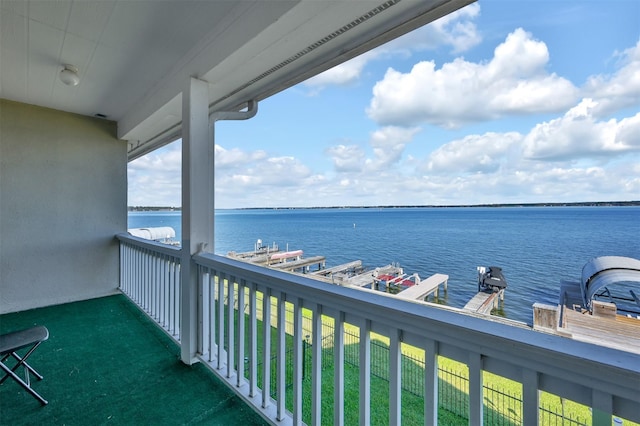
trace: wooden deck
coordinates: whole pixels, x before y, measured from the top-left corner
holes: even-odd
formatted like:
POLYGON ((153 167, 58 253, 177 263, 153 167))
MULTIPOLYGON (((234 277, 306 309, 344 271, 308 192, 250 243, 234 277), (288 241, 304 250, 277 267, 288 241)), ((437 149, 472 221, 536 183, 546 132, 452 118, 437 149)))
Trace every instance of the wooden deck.
POLYGON ((613 348, 629 352, 640 354, 640 319, 626 317, 621 315, 617 315, 612 318, 598 317, 571 309, 566 309, 563 314, 564 326, 560 331, 569 334, 573 339, 613 348))
POLYGON ((504 289, 497 292, 490 293, 482 292, 478 292, 465 306, 463 310, 476 313, 486 314, 490 314, 493 309, 498 307, 499 301, 504 299, 504 289))
POLYGON ((640 354, 640 318, 617 315, 615 305, 607 303, 600 303, 594 302, 593 314, 583 307, 580 283, 576 282, 562 281, 560 287, 559 304, 555 306, 538 304, 534 305, 534 328, 543 331, 556 334, 576 340, 629 352, 640 354))
POLYGON ((582 305, 583 303, 579 282, 567 281, 561 281, 560 286, 560 297, 559 304, 568 308, 569 309, 573 309, 578 306, 582 305))
POLYGON ((398 298, 409 300, 422 300, 430 294, 435 292, 437 296, 440 285, 443 284, 445 292, 447 289, 447 283, 450 276, 443 274, 435 274, 420 282, 420 283, 406 289, 397 294, 398 298))

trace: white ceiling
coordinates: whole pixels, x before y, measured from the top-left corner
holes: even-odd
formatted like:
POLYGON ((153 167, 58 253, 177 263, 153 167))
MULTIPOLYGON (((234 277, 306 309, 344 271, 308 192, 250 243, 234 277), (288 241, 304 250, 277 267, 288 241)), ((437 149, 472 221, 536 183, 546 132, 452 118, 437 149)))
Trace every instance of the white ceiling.
POLYGON ((209 82, 210 110, 237 109, 251 99, 260 100, 461 7, 474 0, 256 0, 248 1, 128 0, 74 1, 70 0, 0 0, 0 97, 7 99, 90 116, 100 114, 118 123, 118 136, 129 141, 129 158, 133 159, 180 135, 181 111, 181 92, 192 75, 209 82), (65 86, 57 77, 64 64, 71 64, 79 68, 80 84, 74 87, 65 86))

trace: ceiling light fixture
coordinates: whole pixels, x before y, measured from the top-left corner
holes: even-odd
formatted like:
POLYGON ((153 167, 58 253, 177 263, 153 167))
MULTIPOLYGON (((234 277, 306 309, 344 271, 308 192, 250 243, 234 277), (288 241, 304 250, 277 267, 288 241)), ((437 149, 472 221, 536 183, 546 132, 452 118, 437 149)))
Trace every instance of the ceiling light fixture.
POLYGON ((74 86, 78 85, 80 80, 77 67, 67 64, 63 64, 64 68, 60 71, 59 78, 65 85, 70 86, 74 86))

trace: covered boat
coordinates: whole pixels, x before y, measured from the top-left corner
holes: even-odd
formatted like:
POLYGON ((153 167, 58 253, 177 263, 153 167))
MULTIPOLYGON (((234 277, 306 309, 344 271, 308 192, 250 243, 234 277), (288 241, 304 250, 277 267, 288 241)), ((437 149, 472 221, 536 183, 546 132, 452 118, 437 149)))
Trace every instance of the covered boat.
POLYGON ((619 311, 640 313, 640 260, 628 257, 616 256, 603 256, 591 259, 582 269, 581 290, 584 306, 591 310, 593 309, 592 302, 598 300, 614 303, 619 311))
POLYGON ((176 232, 172 227, 148 227, 144 228, 132 228, 128 229, 128 233, 133 236, 167 244, 172 245, 178 245, 181 243, 175 240, 176 232))

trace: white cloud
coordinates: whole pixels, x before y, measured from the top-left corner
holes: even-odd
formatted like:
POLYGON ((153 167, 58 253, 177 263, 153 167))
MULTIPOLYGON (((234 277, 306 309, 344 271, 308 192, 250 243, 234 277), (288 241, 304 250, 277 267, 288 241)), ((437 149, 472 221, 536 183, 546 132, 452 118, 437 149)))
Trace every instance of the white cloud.
MULTIPOLYGON (((594 200, 633 200, 640 194, 640 111, 632 109, 640 104, 640 43, 616 55, 618 70, 609 75, 593 75, 579 90, 570 82, 548 71, 550 60, 547 46, 519 28, 507 37, 487 62, 474 63, 458 58, 437 69, 434 62, 419 62, 406 74, 391 69, 375 87, 369 113, 381 126, 360 143, 348 141, 325 149, 324 155, 334 167, 327 171, 320 169, 325 161, 304 162, 292 155, 216 145, 216 204, 217 208, 340 205, 475 204, 494 202, 560 202, 594 200), (536 124, 521 125, 526 120, 501 122, 498 130, 463 135, 428 152, 423 150, 436 142, 418 126, 424 122, 453 128, 466 123, 518 115, 534 118, 540 112, 548 114, 536 124)), ((180 205, 180 144, 174 144, 129 163, 130 205, 180 205)), ((353 83, 360 76, 369 60, 386 53, 380 49, 318 77, 317 86, 353 83)), ((444 45, 441 39, 431 46, 426 27, 394 43, 393 55, 444 45)), ((473 27, 466 42, 472 43, 475 32, 473 27)), ((273 141, 270 149, 278 149, 278 141, 273 141)), ((459 28, 462 47, 464 28, 459 28)), ((466 9, 472 19, 474 9, 466 9)))
POLYGON ((329 157, 334 166, 334 170, 338 173, 377 173, 395 165, 400 162, 403 153, 407 144, 411 142, 415 135, 419 132, 420 128, 406 128, 389 126, 377 130, 371 133, 369 143, 372 150, 373 156, 368 158, 364 149, 357 145, 344 145, 342 144, 330 147, 325 150, 325 154, 329 157))
POLYGON ((304 84, 313 87, 322 87, 331 85, 344 86, 351 84, 358 80, 365 66, 370 60, 374 59, 379 55, 374 51, 369 51, 344 63, 334 67, 305 81, 304 84))
POLYGON ((325 150, 325 154, 329 156, 334 165, 335 170, 338 172, 359 172, 362 170, 365 160, 366 153, 357 145, 350 145, 348 146, 340 144, 329 148, 325 150))
POLYGON ((233 148, 228 150, 217 144, 215 146, 215 162, 216 168, 225 168, 244 167, 245 165, 255 161, 261 160, 267 157, 267 152, 260 150, 249 153, 243 151, 237 148, 233 148))
POLYGON ((129 170, 134 172, 139 171, 159 171, 170 172, 179 174, 181 169, 181 159, 182 157, 180 144, 172 144, 167 146, 137 159, 129 163, 129 170))
POLYGON ((438 71, 433 61, 418 62, 410 72, 405 74, 389 68, 383 79, 373 87, 373 97, 367 110, 369 117, 381 125, 393 125, 404 126, 428 123, 448 128, 454 128, 470 122, 494 119, 510 115, 560 111, 574 104, 578 91, 568 80, 546 72, 545 68, 549 60, 548 50, 544 42, 533 40, 530 34, 520 28, 507 36, 505 41, 495 49, 494 56, 488 63, 472 63, 460 58, 443 65, 438 71))
POLYGON ((404 180, 408 184, 412 183, 412 190, 406 192, 422 198, 426 204, 485 204, 489 203, 558 202, 606 200, 636 200, 640 185, 637 168, 634 172, 630 164, 609 168, 595 166, 587 167, 550 167, 544 163, 530 164, 523 163, 514 166, 501 168, 494 173, 476 173, 464 175, 446 174, 442 171, 438 174, 427 174, 411 179, 404 180))
POLYGON ((636 106, 640 104, 640 39, 635 46, 615 55, 619 58, 620 69, 612 75, 597 75, 589 78, 583 89, 585 97, 590 97, 598 101, 598 105, 593 114, 599 116, 604 116, 630 106, 636 106))
POLYGON ((610 156, 633 151, 640 151, 640 114, 620 120, 597 121, 593 114, 598 108, 598 102, 591 99, 584 99, 580 104, 570 110, 562 117, 536 125, 526 137, 524 141, 524 156, 531 159, 559 161, 597 156, 610 156))
POLYGON ((401 37, 334 67, 305 81, 304 85, 315 89, 311 94, 315 94, 324 87, 331 85, 343 86, 353 84, 361 77, 363 71, 368 63, 382 57, 399 56, 409 56, 414 52, 437 49, 442 46, 451 47, 453 53, 463 52, 477 45, 482 40, 473 21, 479 16, 480 6, 474 3, 427 25, 413 31, 401 37))
POLYGON ((434 50, 443 46, 451 48, 452 53, 456 54, 467 51, 481 42, 481 36, 474 22, 480 16, 480 5, 476 2, 465 7, 388 43, 378 49, 409 55, 414 52, 434 50))
POLYGON ((511 158, 513 148, 522 141, 523 136, 516 132, 503 133, 503 134, 490 132, 483 135, 470 135, 443 145, 431 153, 426 164, 426 170, 430 172, 451 174, 466 173, 489 173, 496 172, 506 162, 511 158))
POLYGON ((174 143, 130 162, 128 166, 128 204, 142 206, 181 206, 181 145, 174 143))
POLYGON ((373 148, 374 158, 367 160, 366 164, 368 172, 374 172, 386 169, 399 162, 404 151, 406 145, 411 142, 420 129, 416 127, 412 128, 407 128, 391 126, 387 126, 373 132, 370 138, 370 144, 373 148))

